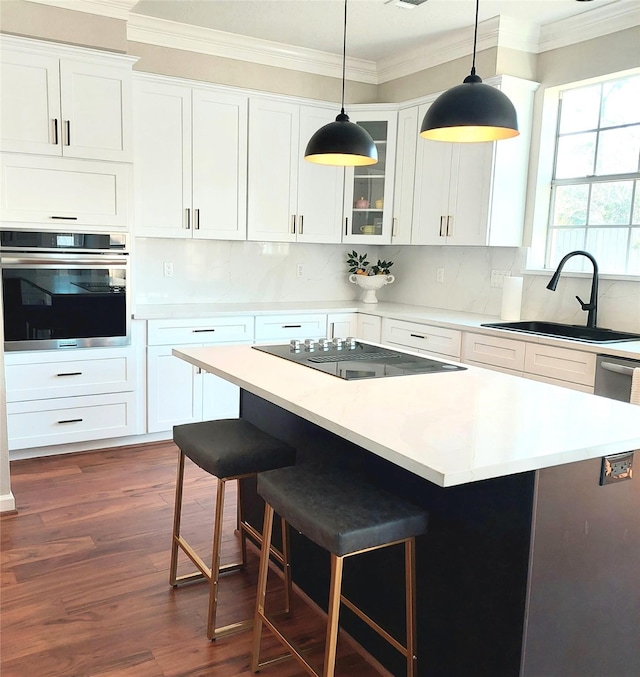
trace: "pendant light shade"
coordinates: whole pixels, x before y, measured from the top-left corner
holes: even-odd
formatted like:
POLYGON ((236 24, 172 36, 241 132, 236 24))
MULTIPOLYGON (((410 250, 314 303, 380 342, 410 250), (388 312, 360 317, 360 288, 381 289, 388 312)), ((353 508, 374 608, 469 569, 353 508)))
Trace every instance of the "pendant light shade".
POLYGON ((479 0, 476 0, 476 11, 474 35, 473 58, 471 74, 464 79, 463 83, 446 91, 437 98, 429 108, 423 120, 419 136, 432 140, 455 142, 481 142, 508 139, 519 135, 516 111, 512 103, 504 93, 489 85, 483 84, 482 79, 476 75, 475 67, 478 21, 479 0))
POLYGON ((337 166, 361 166, 375 164, 378 160, 377 149, 373 140, 364 128, 350 121, 344 110, 344 97, 346 73, 346 36, 347 14, 347 0, 345 0, 344 9, 343 52, 342 88, 341 111, 334 122, 328 123, 315 132, 308 143, 305 152, 305 159, 313 163, 337 166))

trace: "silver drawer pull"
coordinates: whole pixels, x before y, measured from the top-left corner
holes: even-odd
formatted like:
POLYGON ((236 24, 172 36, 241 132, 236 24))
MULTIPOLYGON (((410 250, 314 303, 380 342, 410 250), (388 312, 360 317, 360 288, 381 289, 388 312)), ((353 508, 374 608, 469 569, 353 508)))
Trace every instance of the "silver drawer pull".
POLYGON ((624 375, 631 377, 633 375, 634 369, 633 367, 630 367, 613 363, 605 362, 601 362, 600 367, 605 370, 624 375))
POLYGON ((77 220, 78 218, 79 217, 71 216, 51 216, 48 218, 55 220, 77 220))
POLYGON ((66 424, 82 422, 84 420, 81 418, 76 419, 62 420, 58 421, 58 424, 66 424))
POLYGON ((302 326, 301 324, 298 324, 294 325, 283 325, 282 327, 283 329, 296 328, 301 328, 302 326))
POLYGON ((413 333, 409 335, 414 338, 417 338, 425 340, 428 338, 425 336, 414 334, 413 333))
POLYGON ((216 330, 215 328, 212 328, 208 329, 194 329, 193 328, 192 333, 198 333, 215 332, 216 330))
POLYGON ((73 376, 82 375, 82 372, 69 372, 67 373, 59 373, 55 375, 58 377, 73 376))

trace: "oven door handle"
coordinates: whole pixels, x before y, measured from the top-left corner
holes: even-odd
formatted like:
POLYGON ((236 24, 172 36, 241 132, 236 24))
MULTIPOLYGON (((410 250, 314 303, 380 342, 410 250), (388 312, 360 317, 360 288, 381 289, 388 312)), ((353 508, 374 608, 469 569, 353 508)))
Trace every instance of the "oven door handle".
POLYGON ((3 253, 1 259, 2 267, 6 268, 30 266, 56 266, 61 265, 103 267, 125 267, 128 263, 128 255, 111 255, 97 254, 93 255, 89 254, 76 255, 60 254, 26 254, 24 255, 3 253))

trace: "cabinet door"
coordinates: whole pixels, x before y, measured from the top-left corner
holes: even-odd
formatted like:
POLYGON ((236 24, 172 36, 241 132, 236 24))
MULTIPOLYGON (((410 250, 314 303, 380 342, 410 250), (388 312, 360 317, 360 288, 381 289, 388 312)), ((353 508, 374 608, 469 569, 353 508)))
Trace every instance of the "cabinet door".
MULTIPOLYGON (((428 140, 418 137, 417 145, 411 244, 424 245, 445 245, 446 231, 446 218, 449 211, 449 194, 453 144, 428 140)), ((419 110, 418 119, 422 120, 428 109, 429 105, 422 105, 419 110)))
POLYGON ((61 122, 59 88, 59 60, 52 56, 7 51, 2 53, 2 76, 0 80, 0 149, 4 151, 31 153, 46 155, 61 155, 61 122))
POLYGON ((194 211, 193 238, 212 239, 240 240, 246 238, 247 130, 248 97, 203 89, 193 89, 192 161, 193 181, 193 207, 194 211))
POLYGON ((134 163, 136 218, 135 232, 141 236, 184 238, 191 237, 192 214, 191 209, 191 92, 189 88, 165 83, 136 79, 134 115, 135 123, 135 158, 134 163))
POLYGON ((365 341, 369 341, 377 343, 381 343, 382 317, 357 313, 357 337, 365 341))
POLYGON ((248 210, 248 240, 292 242, 296 240, 297 180, 299 161, 298 143, 299 133, 299 106, 279 101, 252 99, 250 103, 249 124, 248 210))
POLYGON ((240 388, 237 386, 215 375, 204 372, 201 376, 203 384, 202 391, 202 420, 216 420, 230 418, 238 418, 240 409, 240 388))
POLYGON ((74 227, 90 226, 110 228, 127 228, 129 217, 129 198, 130 166, 126 164, 89 161, 8 153, 0 155, 0 219, 18 224, 32 224, 45 225, 56 229, 74 227))
POLYGON ((395 172, 393 211, 391 239, 392 244, 410 244, 412 229, 416 156, 418 146, 423 140, 418 135, 418 107, 413 107, 399 112, 397 146, 395 172))
POLYGON ((332 313, 327 316, 327 328, 326 337, 332 339, 337 338, 356 337, 358 329, 358 315, 355 313, 332 313))
POLYGON ((153 346, 148 348, 147 358, 147 433, 169 431, 174 425, 199 421, 202 419, 202 380, 195 367, 172 355, 172 346, 153 346))
POLYGON ((62 111, 62 133, 63 155, 76 158, 109 160, 125 162, 132 160, 131 95, 131 74, 129 70, 112 66, 65 59, 60 60, 60 84, 62 111))
POLYGON ((337 243, 341 241, 342 206, 344 179, 344 168, 321 165, 304 160, 304 152, 307 144, 312 135, 323 126, 335 120, 335 111, 305 106, 300 109, 299 163, 298 182, 296 236, 297 242, 324 243, 337 243))
POLYGON ((376 164, 363 167, 348 167, 345 172, 344 225, 343 242, 363 244, 387 244, 391 242, 393 187, 397 125, 397 113, 380 111, 367 112, 363 111, 350 115, 351 121, 359 124, 367 130, 375 142, 378 152, 378 160, 376 164))

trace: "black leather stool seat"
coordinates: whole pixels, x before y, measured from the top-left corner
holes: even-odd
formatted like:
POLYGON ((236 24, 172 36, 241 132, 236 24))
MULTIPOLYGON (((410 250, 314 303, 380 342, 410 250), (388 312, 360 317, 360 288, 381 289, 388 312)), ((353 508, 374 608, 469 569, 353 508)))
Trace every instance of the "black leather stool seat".
POLYGON ((372 485, 354 473, 343 469, 316 464, 302 464, 265 472, 258 475, 258 492, 268 504, 295 529, 325 549, 339 556, 417 536, 426 532, 427 524, 427 512, 394 495, 372 485))
POLYGON ((204 470, 220 479, 235 477, 257 473, 293 464, 295 460, 295 451, 292 447, 260 430, 244 419, 227 419, 173 426, 173 440, 184 454, 204 470))

